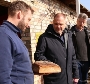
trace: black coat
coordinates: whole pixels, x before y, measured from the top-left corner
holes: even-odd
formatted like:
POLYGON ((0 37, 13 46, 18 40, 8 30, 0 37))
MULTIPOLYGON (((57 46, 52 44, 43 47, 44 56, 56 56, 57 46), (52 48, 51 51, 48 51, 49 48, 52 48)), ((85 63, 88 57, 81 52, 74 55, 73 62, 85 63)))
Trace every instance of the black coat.
POLYGON ((56 33, 55 32, 52 25, 49 25, 46 31, 39 37, 37 45, 35 55, 34 53, 34 58, 36 61, 39 60, 51 61, 57 64, 61 67, 61 72, 59 73, 52 74, 44 76, 44 81, 45 83, 43 84, 73 84, 72 77, 72 72, 73 74, 73 78, 79 78, 79 76, 77 75, 79 75, 77 66, 76 57, 74 50, 74 48, 72 42, 71 34, 69 31, 68 38, 68 46, 67 51, 65 45, 60 38, 60 35, 56 33))

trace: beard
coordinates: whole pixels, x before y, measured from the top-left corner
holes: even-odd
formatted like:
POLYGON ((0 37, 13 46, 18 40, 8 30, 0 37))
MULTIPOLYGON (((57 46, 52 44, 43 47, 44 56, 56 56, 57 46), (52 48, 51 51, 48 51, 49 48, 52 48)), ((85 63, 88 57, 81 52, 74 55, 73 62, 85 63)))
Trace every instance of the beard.
POLYGON ((18 23, 17 27, 23 31, 25 31, 25 25, 24 18, 18 23))

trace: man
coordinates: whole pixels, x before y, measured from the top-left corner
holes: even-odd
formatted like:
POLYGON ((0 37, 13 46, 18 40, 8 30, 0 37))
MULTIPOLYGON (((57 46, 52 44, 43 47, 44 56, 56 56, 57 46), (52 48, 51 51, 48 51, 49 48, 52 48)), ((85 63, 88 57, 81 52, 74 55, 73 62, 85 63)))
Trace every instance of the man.
POLYGON ((76 52, 76 56, 78 63, 79 73, 80 79, 78 84, 87 84, 87 79, 89 68, 90 54, 90 41, 89 36, 90 38, 90 33, 88 29, 86 29, 88 28, 84 26, 86 25, 88 16, 84 13, 82 13, 80 14, 79 15, 77 19, 77 24, 71 28, 71 30, 73 33, 73 41, 76 52))
POLYGON ((35 55, 34 57, 37 62, 38 59, 38 61, 42 60, 45 61, 49 61, 53 62, 57 64, 61 67, 61 73, 56 73, 48 75, 45 75, 43 76, 44 80, 44 84, 73 84, 73 82, 78 82, 78 67, 76 62, 76 58, 74 50, 74 46, 73 45, 71 36, 72 34, 66 30, 65 31, 66 21, 66 16, 64 14, 60 13, 56 14, 54 17, 53 24, 49 25, 46 30, 45 33, 44 33, 39 37, 36 49, 35 55), (72 77, 72 72, 73 74, 73 80, 72 77))
POLYGON ((11 3, 8 9, 8 17, 7 21, 4 21, 2 25, 0 27, 0 84, 34 84, 33 81, 34 81, 34 77, 32 69, 31 61, 30 60, 28 51, 21 39, 18 37, 17 33, 22 32, 20 31, 25 31, 25 30, 29 25, 33 11, 33 9, 28 5, 24 2, 22 1, 15 1, 11 3))

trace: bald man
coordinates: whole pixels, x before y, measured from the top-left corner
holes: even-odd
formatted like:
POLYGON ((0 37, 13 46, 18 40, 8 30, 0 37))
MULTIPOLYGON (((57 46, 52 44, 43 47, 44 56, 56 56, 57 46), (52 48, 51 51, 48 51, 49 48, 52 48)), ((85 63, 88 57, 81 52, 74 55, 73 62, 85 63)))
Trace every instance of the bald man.
POLYGON ((70 35, 72 35, 70 31, 67 31, 66 27, 65 29, 66 25, 66 16, 64 14, 60 13, 56 14, 54 17, 53 24, 48 25, 48 26, 45 32, 39 37, 37 45, 35 54, 34 55, 34 59, 37 61, 43 60, 44 61, 49 61, 53 62, 57 64, 61 67, 61 71, 60 73, 56 73, 48 75, 45 75, 43 76, 44 80, 44 84, 73 84, 73 82, 77 83, 79 78, 78 66, 77 65, 75 52, 72 41, 72 36, 70 35))

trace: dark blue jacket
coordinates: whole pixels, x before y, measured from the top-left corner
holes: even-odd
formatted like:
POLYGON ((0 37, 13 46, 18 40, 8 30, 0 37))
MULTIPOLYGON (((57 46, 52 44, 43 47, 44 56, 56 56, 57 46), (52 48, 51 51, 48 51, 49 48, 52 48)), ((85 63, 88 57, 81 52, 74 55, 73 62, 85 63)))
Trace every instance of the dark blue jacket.
POLYGON ((44 84, 73 84, 73 80, 71 79, 75 78, 79 78, 78 66, 76 61, 76 57, 74 47, 72 41, 72 35, 69 31, 68 34, 68 40, 67 45, 68 43, 67 48, 67 49, 66 51, 65 43, 62 43, 64 42, 60 39, 60 35, 56 33, 55 32, 52 25, 49 25, 46 31, 39 37, 37 45, 35 55, 34 55, 35 57, 34 58, 36 61, 39 60, 51 61, 57 64, 61 67, 61 71, 60 73, 56 73, 48 75, 45 75, 44 78, 44 84), (72 75, 73 72, 73 77, 72 75))
POLYGON ((17 33, 21 31, 15 26, 9 22, 7 21, 5 21, 0 27, 0 84, 34 84, 33 81, 34 81, 34 77, 32 69, 31 61, 30 60, 28 51, 26 47, 22 41, 18 36, 17 33))

